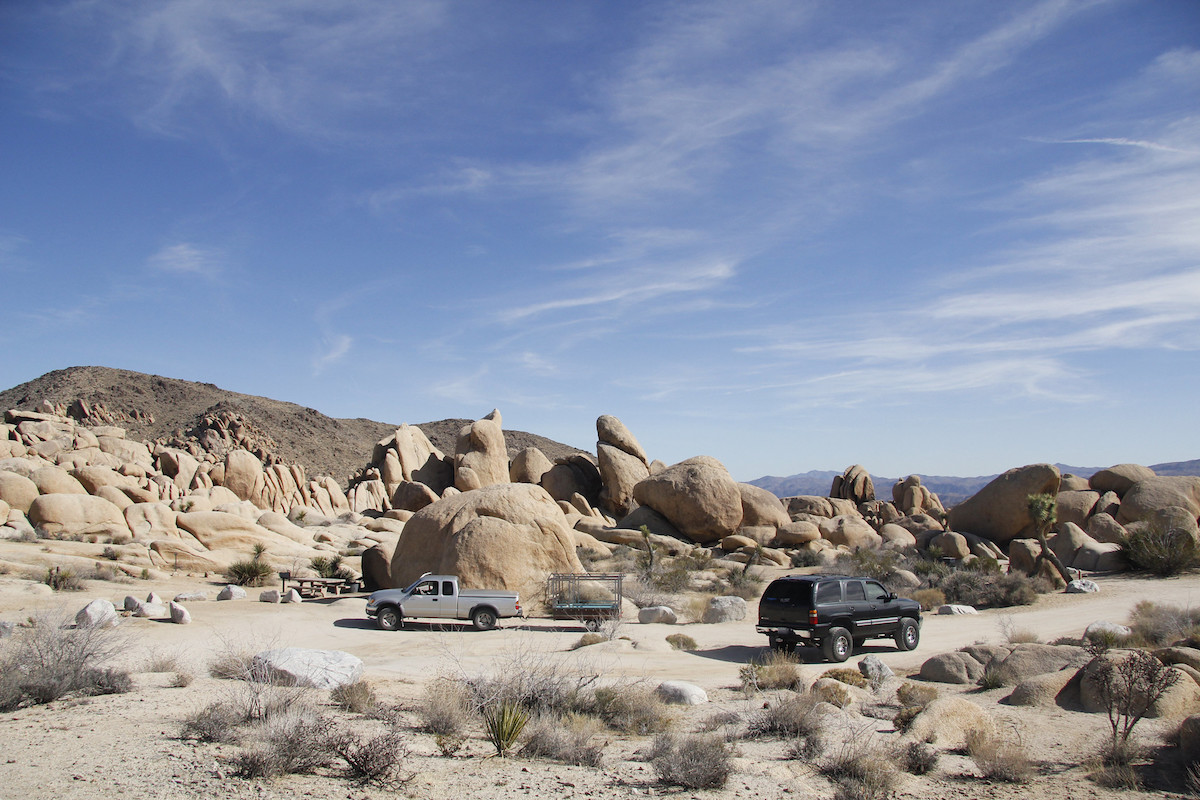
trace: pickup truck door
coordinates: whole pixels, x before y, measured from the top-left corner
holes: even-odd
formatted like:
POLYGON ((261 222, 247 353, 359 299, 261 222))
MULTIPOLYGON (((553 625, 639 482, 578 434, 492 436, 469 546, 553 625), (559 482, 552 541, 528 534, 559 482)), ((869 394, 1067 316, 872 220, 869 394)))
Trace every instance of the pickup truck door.
MULTIPOLYGON (((426 579, 418 583, 413 589, 411 594, 403 602, 403 614, 408 617, 442 617, 441 609, 444 604, 439 596, 440 587, 438 580, 426 579)), ((456 609, 451 608, 451 617, 456 609)))

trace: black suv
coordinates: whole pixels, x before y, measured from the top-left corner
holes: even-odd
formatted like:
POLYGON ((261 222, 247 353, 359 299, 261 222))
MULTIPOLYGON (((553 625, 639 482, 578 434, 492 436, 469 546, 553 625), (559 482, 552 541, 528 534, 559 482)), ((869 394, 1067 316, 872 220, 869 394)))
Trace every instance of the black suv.
POLYGON ((840 575, 806 575, 780 578, 769 584, 760 601, 757 631, 768 636, 773 649, 790 651, 797 645, 822 646, 827 660, 844 662, 865 639, 891 636, 900 650, 909 651, 917 647, 922 619, 919 604, 912 600, 898 597, 873 579, 840 575))

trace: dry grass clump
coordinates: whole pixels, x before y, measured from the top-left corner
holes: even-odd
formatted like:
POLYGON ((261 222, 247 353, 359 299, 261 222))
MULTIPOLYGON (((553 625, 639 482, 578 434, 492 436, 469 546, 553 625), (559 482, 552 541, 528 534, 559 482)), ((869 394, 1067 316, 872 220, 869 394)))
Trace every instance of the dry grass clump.
POLYGON ((794 689, 803 685, 799 657, 793 654, 772 650, 765 658, 752 660, 738 671, 743 691, 753 692, 781 689, 794 689))
POLYGON ((859 670, 843 667, 830 669, 823 673, 819 677, 833 679, 845 684, 865 689, 868 688, 868 680, 859 670))
POLYGON ((356 733, 345 732, 333 738, 330 744, 331 750, 345 762, 350 779, 361 785, 372 784, 396 791, 415 778, 415 773, 408 771, 407 766, 410 752, 400 732, 392 729, 374 736, 365 738, 356 733))
POLYGON ((441 737, 461 737, 467 728, 471 717, 471 697, 469 689, 461 682, 443 676, 436 679, 426 687, 424 698, 416 709, 424 730, 441 737))
POLYGON ((180 738, 186 740, 194 740, 202 742, 232 742, 237 740, 238 736, 237 726, 243 721, 242 715, 227 702, 217 702, 209 705, 185 717, 180 730, 180 738))
POLYGON ((940 590, 935 588, 917 589, 911 593, 911 599, 919 603, 922 611, 930 611, 946 604, 946 595, 940 590))
POLYGON ((339 686, 332 690, 330 696, 331 701, 342 710, 361 714, 366 713, 374 708, 376 704, 376 694, 368 682, 360 680, 352 683, 339 686))
POLYGON ((555 715, 536 718, 527 728, 521 755, 544 758, 573 765, 596 767, 601 765, 606 742, 601 739, 602 727, 596 718, 585 715, 572 713, 563 716, 555 715))
POLYGON ((232 680, 243 680, 252 672, 253 654, 248 652, 227 648, 218 652, 208 668, 209 675, 214 678, 232 680))
POLYGON ((749 721, 747 731, 747 736, 811 737, 816 735, 819 721, 813 712, 818 700, 810 693, 788 693, 779 696, 752 715, 749 721))
POLYGON ((86 587, 82 577, 70 569, 65 567, 56 566, 48 568, 41 581, 56 591, 81 591, 86 587))
POLYGON ((626 733, 644 735, 666 731, 674 724, 674 715, 670 709, 649 687, 639 684, 598 687, 594 692, 591 710, 611 728, 626 733))
POLYGON ((819 772, 833 783, 837 800, 883 800, 893 792, 899 782, 899 774, 893 760, 883 747, 870 736, 869 732, 847 738, 845 743, 821 759, 817 766, 819 772))
POLYGON ((1180 640, 1195 637, 1200 638, 1200 609, 1185 609, 1169 604, 1156 603, 1151 601, 1140 601, 1134 608, 1130 618, 1130 626, 1132 633, 1130 644, 1134 644, 1149 647, 1159 647, 1172 644, 1180 640))
POLYGON ((650 761, 662 783, 692 789, 717 789, 725 785, 732 770, 732 752, 730 746, 720 738, 709 734, 695 734, 682 737, 663 735, 656 738, 650 756, 650 761))
POLYGON ((966 746, 967 752, 986 778, 1012 783, 1026 783, 1032 778, 1034 771, 1033 765, 1020 744, 1003 738, 995 733, 976 730, 967 733, 966 746))
POLYGON ((575 650, 609 641, 608 637, 598 632, 590 632, 584 634, 571 646, 570 650, 575 650))
POLYGON ((904 681, 897 689, 897 701, 904 707, 923 707, 939 697, 939 691, 934 687, 911 681, 904 681))
POLYGON ((666 640, 671 646, 675 650, 693 651, 698 649, 698 644, 694 638, 686 634, 678 633, 667 635, 666 640))
POLYGON ((906 772, 915 775, 924 775, 930 773, 936 768, 940 755, 936 748, 926 743, 913 741, 901 748, 898 754, 898 761, 906 772))
POLYGON ((108 694, 129 692, 133 686, 127 670, 104 666, 104 662, 121 648, 123 641, 121 636, 109 628, 91 627, 78 627, 68 622, 65 614, 49 613, 32 618, 0 652, 0 711, 10 711, 27 704, 45 704, 70 694, 108 694))
POLYGON ((501 655, 492 674, 464 679, 469 688, 472 708, 479 709, 504 702, 519 705, 534 714, 561 713, 579 709, 584 703, 584 690, 598 680, 599 674, 582 674, 551 655, 530 650, 519 650, 501 655))
POLYGON ((267 778, 288 774, 309 773, 330 763, 334 755, 335 731, 331 720, 317 713, 311 708, 300 704, 264 717, 255 727, 254 737, 258 742, 254 747, 235 756, 233 760, 236 773, 245 778, 267 778))

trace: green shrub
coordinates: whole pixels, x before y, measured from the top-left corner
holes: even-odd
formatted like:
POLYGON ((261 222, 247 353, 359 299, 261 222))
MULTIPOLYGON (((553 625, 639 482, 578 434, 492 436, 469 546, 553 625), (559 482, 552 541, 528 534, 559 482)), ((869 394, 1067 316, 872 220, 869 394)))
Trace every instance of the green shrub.
POLYGON ((274 574, 273 568, 267 563, 255 558, 241 560, 231 563, 226 571, 225 576, 228 581, 240 586, 263 586, 271 580, 274 574))
POLYGON ((1200 566, 1200 547, 1189 531, 1172 527, 1164 522, 1155 519, 1145 526, 1131 531, 1122 547, 1122 551, 1127 561, 1133 566, 1160 576, 1176 575, 1200 566))
POLYGON ((69 568, 55 566, 47 569, 42 582, 49 586, 55 591, 82 591, 85 587, 82 578, 69 568))
POLYGON ((1031 604, 1036 601, 1038 593, 1034 583, 1029 577, 1017 573, 1001 574, 966 571, 952 571, 936 586, 943 592, 950 603, 971 605, 977 608, 1002 607, 1031 604))
POLYGON ((901 563, 901 556, 894 550, 874 550, 867 548, 861 548, 852 553, 839 553, 834 564, 829 569, 830 574, 843 574, 868 577, 886 583, 894 576, 901 563))
POLYGON ((313 557, 310 561, 311 568, 322 578, 336 578, 346 580, 352 580, 356 577, 354 573, 343 566, 343 558, 340 554, 327 557, 323 556, 313 557))
POLYGON ((667 635, 666 640, 674 650, 694 651, 698 648, 698 644, 694 638, 686 634, 678 633, 667 635))
POLYGON ((791 554, 791 565, 795 568, 803 568, 820 566, 823 562, 819 551, 802 548, 791 554))
POLYGON ((690 789, 717 789, 725 785, 732 770, 732 753, 729 746, 717 736, 698 734, 684 737, 659 736, 652 747, 651 762, 661 782, 690 789))
POLYGON ((505 757, 516 743, 529 719, 529 712, 518 703, 503 701, 481 710, 486 735, 496 750, 498 756, 505 757))

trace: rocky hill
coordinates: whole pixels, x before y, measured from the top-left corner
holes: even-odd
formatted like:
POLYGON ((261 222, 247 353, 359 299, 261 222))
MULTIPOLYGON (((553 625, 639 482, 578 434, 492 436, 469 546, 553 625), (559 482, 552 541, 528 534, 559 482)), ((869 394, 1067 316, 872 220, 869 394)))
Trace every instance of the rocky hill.
MULTIPOLYGON (((74 416, 82 413, 95 422, 114 424, 126 428, 130 437, 147 440, 174 439, 202 432, 208 422, 230 420, 237 426, 248 449, 273 456, 285 463, 303 465, 310 476, 330 475, 345 487, 350 476, 369 462, 375 443, 394 432, 398 424, 364 419, 335 419, 296 404, 224 390, 214 385, 104 367, 74 367, 55 371, 0 393, 0 411, 11 409, 35 410, 43 403, 67 408, 77 403, 74 416)), ((579 452, 576 448, 530 433, 505 430, 505 438, 510 457, 529 445, 539 447, 550 459, 579 452)), ((457 430, 470 420, 448 419, 417 424, 439 450, 453 455, 457 430)))

